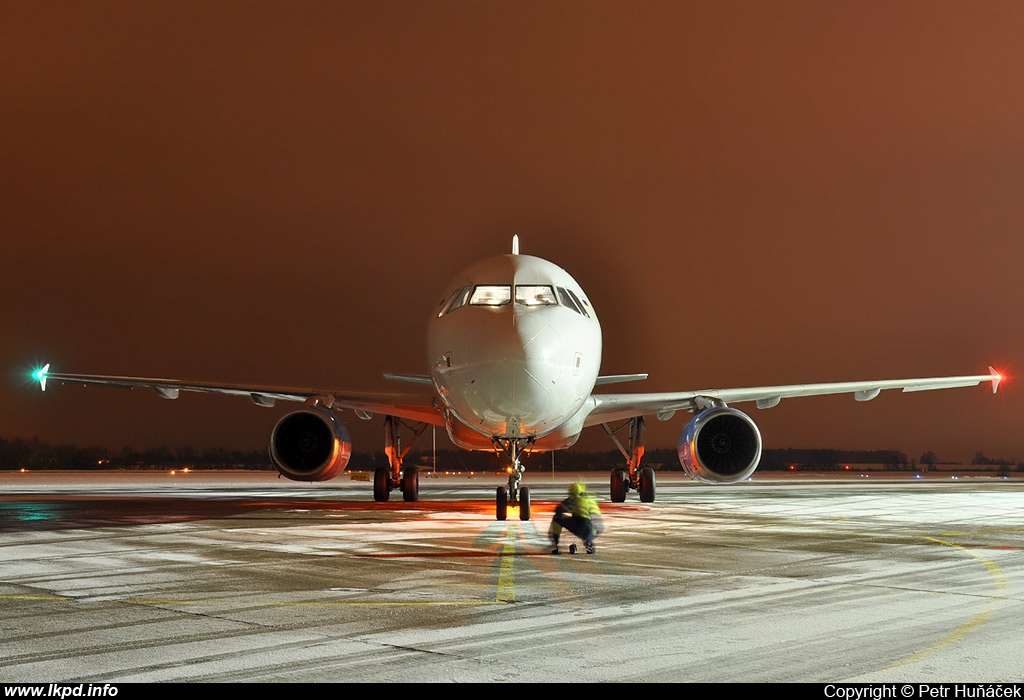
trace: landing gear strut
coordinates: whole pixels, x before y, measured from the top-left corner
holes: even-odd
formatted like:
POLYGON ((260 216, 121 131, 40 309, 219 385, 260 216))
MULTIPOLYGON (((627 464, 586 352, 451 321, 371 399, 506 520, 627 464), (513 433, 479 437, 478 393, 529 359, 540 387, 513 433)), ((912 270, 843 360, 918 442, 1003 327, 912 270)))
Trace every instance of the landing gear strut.
POLYGON ((524 447, 533 444, 533 438, 503 438, 495 437, 493 440, 494 450, 503 452, 509 457, 510 463, 508 485, 496 488, 496 520, 503 521, 507 519, 507 509, 509 505, 518 506, 520 519, 527 522, 530 518, 530 495, 529 488, 519 486, 525 469, 520 460, 520 456, 524 447))
POLYGON ((395 416, 385 416, 385 453, 389 463, 388 467, 378 467, 374 474, 374 501, 385 502, 389 500, 391 490, 400 489, 406 502, 418 502, 419 477, 418 468, 414 464, 403 468, 403 461, 416 439, 427 427, 426 422, 408 426, 395 416), (403 425, 413 431, 407 447, 403 450, 401 444, 401 429, 403 425))
POLYGON ((645 424, 643 416, 639 416, 631 419, 616 428, 612 428, 609 424, 601 424, 626 459, 626 468, 617 468, 612 471, 610 477, 610 498, 612 502, 624 502, 628 491, 632 489, 638 491, 641 502, 653 502, 655 498, 655 471, 650 467, 641 467, 640 465, 644 452, 644 442, 645 424), (619 440, 615 433, 627 426, 629 427, 628 450, 619 440))

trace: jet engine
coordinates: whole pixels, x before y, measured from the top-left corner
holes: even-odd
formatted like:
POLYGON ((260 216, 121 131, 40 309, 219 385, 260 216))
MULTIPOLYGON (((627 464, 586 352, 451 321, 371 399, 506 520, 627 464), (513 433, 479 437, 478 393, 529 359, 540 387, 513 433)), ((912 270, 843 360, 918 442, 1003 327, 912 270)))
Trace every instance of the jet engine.
POLYGON ((685 472, 693 478, 712 483, 734 483, 748 478, 755 470, 760 460, 762 443, 758 428, 751 418, 736 409, 722 406, 704 409, 690 421, 681 433, 678 444, 679 460, 685 472))
POLYGON ((350 437, 347 427, 328 411, 313 409, 304 409, 287 415, 279 421, 272 431, 270 447, 270 456, 279 473, 289 479, 299 481, 322 481, 332 479, 343 471, 350 459, 352 448, 350 437))

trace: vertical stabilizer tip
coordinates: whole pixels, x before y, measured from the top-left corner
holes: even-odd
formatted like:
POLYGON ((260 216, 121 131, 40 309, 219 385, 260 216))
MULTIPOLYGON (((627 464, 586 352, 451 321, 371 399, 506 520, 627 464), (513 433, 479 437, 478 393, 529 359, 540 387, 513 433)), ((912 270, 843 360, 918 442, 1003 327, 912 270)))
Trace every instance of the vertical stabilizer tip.
POLYGON ((519 244, 518 235, 514 233, 512 244, 512 255, 519 255, 519 244))

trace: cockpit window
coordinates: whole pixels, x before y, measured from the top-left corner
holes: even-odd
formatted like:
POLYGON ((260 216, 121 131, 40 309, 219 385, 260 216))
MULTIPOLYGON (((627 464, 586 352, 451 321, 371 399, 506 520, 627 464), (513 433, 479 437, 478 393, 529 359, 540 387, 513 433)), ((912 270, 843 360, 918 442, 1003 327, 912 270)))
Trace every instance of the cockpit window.
POLYGON ((439 305, 438 318, 442 316, 465 303, 465 301, 469 287, 457 290, 452 292, 441 301, 439 305))
POLYGON ((470 287, 466 287, 456 292, 448 305, 444 313, 449 313, 465 304, 468 298, 470 287))
POLYGON ((563 305, 568 307, 589 318, 590 316, 585 307, 574 293, 569 289, 558 287, 558 293, 563 305))
POLYGON ((558 287, 557 290, 561 304, 581 314, 584 312, 564 288, 558 287))
POLYGON ((509 285, 478 285, 474 288, 470 301, 470 305, 495 306, 505 305, 511 302, 511 289, 509 285))
POLYGON ((517 285, 515 289, 515 303, 530 306, 553 305, 557 305, 557 301, 554 290, 551 286, 545 285, 517 285))

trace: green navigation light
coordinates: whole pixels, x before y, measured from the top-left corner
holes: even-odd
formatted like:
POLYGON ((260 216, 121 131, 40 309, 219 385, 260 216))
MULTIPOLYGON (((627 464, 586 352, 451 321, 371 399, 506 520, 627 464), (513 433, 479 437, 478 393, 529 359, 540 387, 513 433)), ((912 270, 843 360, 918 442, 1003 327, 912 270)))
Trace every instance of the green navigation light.
POLYGON ((32 372, 32 378, 40 383, 41 390, 45 391, 46 379, 50 364, 46 364, 45 366, 32 372))

